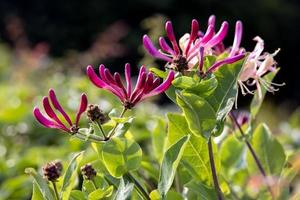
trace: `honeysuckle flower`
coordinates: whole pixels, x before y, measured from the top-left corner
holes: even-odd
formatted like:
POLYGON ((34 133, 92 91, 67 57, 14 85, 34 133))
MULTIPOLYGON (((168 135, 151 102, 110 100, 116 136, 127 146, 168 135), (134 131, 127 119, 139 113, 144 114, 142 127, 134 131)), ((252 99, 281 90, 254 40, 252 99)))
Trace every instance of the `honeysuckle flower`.
POLYGON ((267 91, 272 92, 278 91, 278 88, 273 87, 276 86, 281 86, 285 84, 278 84, 270 82, 262 78, 263 76, 269 72, 275 71, 276 70, 276 66, 277 64, 274 58, 280 50, 280 49, 276 50, 274 53, 270 54, 271 53, 266 53, 262 54, 264 49, 264 41, 258 36, 257 35, 254 39, 257 43, 254 49, 249 55, 246 61, 242 71, 238 80, 238 83, 241 89, 243 95, 246 95, 248 93, 253 94, 253 91, 250 91, 246 85, 256 85, 257 90, 259 99, 260 98, 262 98, 262 91, 261 86, 263 86, 267 91), (243 83, 246 82, 246 84, 243 83))
MULTIPOLYGON (((224 21, 221 26, 218 32, 215 34, 215 16, 211 15, 208 21, 208 26, 206 32, 204 33, 199 30, 199 23, 194 19, 191 26, 191 32, 189 35, 188 33, 182 36, 179 41, 179 46, 176 40, 172 25, 170 21, 166 21, 166 30, 167 36, 172 45, 172 49, 163 37, 159 37, 159 42, 161 49, 159 50, 155 47, 150 39, 147 35, 144 35, 143 40, 144 47, 149 54, 159 59, 167 61, 170 67, 178 71, 190 70, 199 62, 199 67, 200 73, 202 73, 203 65, 203 60, 204 56, 209 55, 218 55, 226 50, 222 42, 227 34, 228 30, 228 22, 224 21)), ((237 61, 245 57, 241 53, 237 55, 237 50, 239 47, 241 39, 241 22, 237 22, 236 28, 236 32, 233 46, 232 50, 227 58, 218 62, 207 71, 212 72, 222 65, 232 63, 237 61)))
MULTIPOLYGON (((231 64, 238 61, 243 58, 245 57, 244 50, 245 49, 240 48, 240 46, 242 35, 242 24, 241 20, 236 22, 235 30, 235 34, 233 43, 232 47, 226 49, 223 44, 223 42, 221 42, 215 46, 212 52, 213 55, 218 55, 227 52, 229 53, 227 58, 218 61, 211 66, 207 71, 207 73, 211 73, 217 69, 221 66, 227 64, 231 64)), ((201 73, 203 69, 204 50, 200 49, 199 56, 199 60, 202 62, 199 62, 199 69, 201 73)))
POLYGON ((138 77, 134 90, 131 83, 131 71, 130 64, 126 63, 125 66, 125 71, 126 87, 122 82, 120 74, 116 72, 113 76, 105 66, 101 64, 99 68, 99 73, 100 77, 98 77, 94 70, 92 66, 89 65, 87 68, 87 74, 90 79, 94 85, 98 87, 109 91, 118 97, 123 104, 126 109, 130 109, 136 105, 139 102, 147 98, 161 93, 167 90, 171 84, 174 78, 175 73, 172 71, 169 72, 167 78, 160 84, 160 79, 155 77, 151 72, 147 72, 145 66, 141 66, 138 77))
POLYGON ((46 113, 46 115, 42 114, 39 108, 37 107, 34 108, 33 113, 38 122, 42 124, 44 126, 48 128, 60 129, 60 130, 73 134, 77 133, 78 129, 79 129, 78 124, 81 116, 83 112, 85 112, 88 103, 87 96, 84 94, 81 95, 81 101, 76 116, 75 121, 73 124, 69 116, 62 107, 58 101, 54 90, 50 88, 49 93, 49 97, 45 96, 43 99, 43 106, 46 113), (64 122, 59 118, 55 112, 50 104, 50 101, 53 106, 62 116, 64 118, 64 122))

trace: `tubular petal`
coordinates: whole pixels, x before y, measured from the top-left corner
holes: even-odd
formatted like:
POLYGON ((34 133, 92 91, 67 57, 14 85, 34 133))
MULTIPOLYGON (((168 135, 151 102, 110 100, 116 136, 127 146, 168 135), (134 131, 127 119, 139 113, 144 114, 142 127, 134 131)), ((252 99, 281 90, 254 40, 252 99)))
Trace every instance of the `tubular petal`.
POLYGON ((193 19, 192 22, 191 28, 191 32, 187 46, 184 53, 186 54, 184 55, 187 55, 190 49, 190 47, 192 43, 196 38, 198 34, 199 28, 199 24, 197 20, 193 19))
POLYGON ((94 71, 92 66, 88 66, 87 69, 87 74, 89 78, 95 86, 99 87, 100 88, 105 89, 112 92, 114 94, 119 97, 119 98, 122 102, 124 99, 123 95, 117 90, 110 86, 98 77, 94 71))
POLYGON ((223 22, 221 27, 217 34, 213 36, 213 38, 207 42, 206 47, 209 48, 210 48, 216 45, 222 41, 225 37, 227 33, 228 29, 228 22, 224 21, 226 22, 223 22))
POLYGON ((172 59, 160 53, 155 47, 150 39, 147 35, 144 35, 143 40, 143 45, 145 49, 146 49, 148 53, 154 57, 164 60, 171 63, 172 59))
POLYGON ((159 43, 162 50, 174 56, 176 55, 176 54, 172 48, 167 44, 166 40, 162 37, 159 38, 159 43))
POLYGON ((174 71, 170 71, 165 81, 159 85, 159 86, 154 89, 149 93, 142 97, 144 98, 141 99, 144 99, 148 97, 156 95, 163 92, 169 88, 171 84, 174 79, 175 73, 174 71))
POLYGON ((207 73, 210 73, 214 71, 220 67, 221 66, 225 64, 231 64, 245 57, 245 55, 244 54, 241 54, 228 58, 225 59, 217 62, 212 65, 207 71, 207 73))
POLYGON ((61 129, 67 132, 69 132, 69 130, 64 128, 57 124, 52 121, 44 116, 40 111, 39 108, 35 107, 33 113, 38 122, 40 123, 47 128, 50 128, 61 129))
POLYGON ((242 23, 241 21, 237 21, 236 24, 235 29, 235 33, 234 40, 231 51, 229 55, 229 57, 231 57, 237 53, 238 52, 241 41, 243 29, 242 23))
POLYGON ((125 75, 127 86, 127 94, 129 98, 131 95, 132 88, 131 81, 131 70, 130 65, 131 64, 127 63, 125 65, 125 75))
POLYGON ((53 110, 49 102, 49 101, 48 97, 44 97, 42 101, 43 101, 43 106, 45 111, 49 117, 55 121, 57 121, 55 122, 66 129, 68 128, 61 122, 61 121, 57 116, 53 110))
POLYGON ((71 127, 72 125, 72 124, 71 120, 64 110, 59 103, 56 97, 56 95, 53 89, 50 89, 49 92, 49 96, 51 101, 53 105, 63 116, 67 122, 68 122, 71 127))
POLYGON ((173 29, 172 23, 169 21, 167 21, 165 27, 166 32, 169 39, 172 44, 174 50, 177 56, 178 55, 180 54, 180 52, 175 36, 173 29))
POLYGON ((81 100, 80 105, 78 111, 76 115, 76 117, 75 124, 77 128, 78 126, 79 120, 82 113, 85 112, 86 108, 87 110, 88 101, 87 96, 84 94, 81 95, 81 100))

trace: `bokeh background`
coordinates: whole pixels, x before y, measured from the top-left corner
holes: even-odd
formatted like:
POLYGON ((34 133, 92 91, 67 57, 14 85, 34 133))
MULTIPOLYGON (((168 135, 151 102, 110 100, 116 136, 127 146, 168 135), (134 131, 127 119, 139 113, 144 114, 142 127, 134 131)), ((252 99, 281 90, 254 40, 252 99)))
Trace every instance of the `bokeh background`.
MULTIPOLYGON (((141 45, 141 37, 146 33, 155 39, 164 34, 163 25, 168 18, 172 20, 178 38, 190 29, 190 22, 194 18, 200 21, 200 27, 206 28, 207 20, 211 14, 216 14, 218 26, 226 19, 230 24, 230 30, 225 42, 228 45, 232 44, 235 20, 242 20, 244 27, 242 46, 251 51, 256 46, 252 39, 259 34, 265 41, 265 51, 274 52, 277 48, 281 48, 280 53, 275 57, 281 69, 275 80, 276 83, 287 83, 277 93, 267 95, 267 100, 260 115, 261 119, 268 122, 276 134, 289 132, 289 137, 284 136, 282 140, 293 146, 298 147, 300 143, 299 118, 299 111, 294 112, 300 104, 300 94, 299 90, 300 82, 300 59, 299 55, 300 39, 300 0, 253 0, 249 1, 233 0, 226 1, 210 0, 133 0, 127 1, 111 0, 107 1, 99 0, 29 0, 25 1, 11 0, 0 0, 0 199, 29 199, 31 188, 28 177, 24 173, 24 169, 29 166, 37 168, 52 159, 67 158, 70 153, 84 148, 86 144, 74 140, 69 141, 67 136, 43 128, 36 123, 31 114, 32 108, 39 103, 50 87, 55 88, 62 102, 69 107, 69 111, 75 111, 80 92, 84 91, 88 94, 90 101, 100 104, 104 110, 108 111, 117 104, 116 99, 90 85, 84 74, 85 69, 88 64, 98 65, 102 62, 113 71, 123 71, 124 63, 128 62, 137 67, 143 63, 152 66, 163 67, 163 63, 157 62, 146 55, 141 45)), ((142 122, 145 116, 141 115, 134 128, 139 129, 140 134, 138 138, 142 141, 148 137, 150 130, 142 122)), ((239 99, 239 104, 246 108, 252 96, 239 99)), ((169 101, 165 98, 157 99, 155 104, 169 106, 169 101)), ((146 107, 147 114, 158 111, 154 104, 146 107)))

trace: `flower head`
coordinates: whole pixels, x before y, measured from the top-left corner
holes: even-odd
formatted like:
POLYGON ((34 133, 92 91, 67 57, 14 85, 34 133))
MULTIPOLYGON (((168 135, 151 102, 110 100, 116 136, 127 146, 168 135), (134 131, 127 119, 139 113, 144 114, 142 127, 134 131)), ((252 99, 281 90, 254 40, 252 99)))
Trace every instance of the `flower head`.
POLYGON ((73 124, 69 116, 64 110, 58 101, 55 93, 53 89, 49 89, 49 97, 44 96, 43 101, 43 106, 47 116, 41 113, 39 108, 35 106, 33 113, 35 117, 39 122, 40 123, 46 127, 49 128, 59 129, 72 134, 76 133, 79 129, 78 124, 82 113, 86 110, 88 102, 86 95, 84 94, 81 95, 81 100, 79 108, 77 112, 75 121, 73 124), (65 122, 63 123, 59 118, 55 112, 50 104, 50 102, 51 102, 53 106, 63 117, 65 122))
POLYGON ((267 53, 262 54, 264 49, 264 41, 258 36, 253 39, 257 42, 257 43, 254 49, 250 54, 247 59, 244 66, 239 78, 238 82, 242 91, 243 96, 244 95, 248 93, 253 94, 253 92, 249 90, 247 86, 245 85, 256 85, 256 86, 258 93, 259 98, 262 98, 262 95, 261 84, 267 91, 272 92, 279 90, 273 86, 281 86, 285 84, 278 84, 269 82, 262 78, 263 76, 269 72, 272 72, 276 70, 276 66, 277 64, 275 60, 274 61, 274 56, 278 53, 280 49, 276 50, 273 54, 267 53), (247 84, 242 83, 244 82, 247 84))
POLYGON ((94 70, 92 66, 87 66, 87 74, 88 76, 95 86, 109 91, 115 95, 120 99, 123 104, 125 108, 129 109, 136 105, 139 102, 147 98, 161 93, 168 89, 172 82, 174 78, 174 72, 170 71, 166 79, 163 83, 160 83, 160 79, 155 77, 151 72, 147 72, 145 67, 143 65, 140 69, 137 81, 134 90, 131 83, 131 72, 130 65, 127 63, 125 66, 125 71, 126 87, 122 82, 120 74, 116 72, 113 76, 108 69, 104 65, 100 65, 99 70, 100 77, 98 77, 94 70))
POLYGON ((43 165, 43 172, 44 178, 48 180, 49 181, 53 182, 57 181, 57 179, 61 176, 62 168, 62 163, 59 161, 48 162, 44 167, 43 165))
MULTIPOLYGON (((171 48, 163 37, 159 37, 160 50, 157 49, 153 44, 150 38, 146 35, 144 35, 143 40, 144 47, 149 54, 156 58, 167 61, 170 65, 172 69, 179 71, 189 70, 195 66, 195 64, 199 63, 200 72, 202 72, 203 66, 203 60, 204 56, 209 55, 218 55, 226 50, 222 42, 227 34, 228 30, 228 22, 224 21, 216 34, 215 29, 215 16, 211 15, 208 21, 208 25, 207 29, 204 33, 199 30, 199 24, 197 20, 192 20, 191 31, 190 35, 187 33, 182 36, 179 41, 179 46, 178 44, 173 30, 172 23, 169 21, 166 22, 166 30, 167 36, 172 46, 171 48)), ((237 53, 240 45, 242 32, 242 26, 240 21, 238 21, 236 27, 236 32, 232 50, 227 58, 218 62, 207 71, 212 72, 222 65, 232 63, 243 58, 245 56, 237 53)))

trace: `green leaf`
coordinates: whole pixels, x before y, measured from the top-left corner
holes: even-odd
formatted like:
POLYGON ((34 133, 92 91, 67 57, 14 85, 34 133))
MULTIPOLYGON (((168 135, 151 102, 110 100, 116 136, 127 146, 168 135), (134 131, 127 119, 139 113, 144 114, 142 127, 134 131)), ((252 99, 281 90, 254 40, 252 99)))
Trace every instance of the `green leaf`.
POLYGON ((125 183, 123 179, 121 179, 119 185, 118 189, 114 198, 112 199, 117 200, 124 200, 128 199, 128 198, 130 195, 134 187, 134 184, 132 183, 127 182, 125 183))
POLYGON ((89 194, 88 199, 91 200, 99 200, 106 197, 110 197, 112 195, 113 191, 113 186, 111 186, 107 187, 104 191, 103 189, 98 189, 93 192, 89 194))
POLYGON ((211 106, 205 99, 194 94, 182 92, 181 94, 177 92, 177 102, 180 107, 185 115, 189 128, 194 135, 198 136, 202 136, 206 138, 207 140, 210 136, 212 131, 215 127, 216 121, 216 116, 215 112, 211 106))
POLYGON ((229 135, 228 135, 226 139, 223 142, 221 146, 219 154, 220 154, 220 158, 222 167, 223 170, 228 173, 231 169, 233 169, 240 163, 243 156, 244 150, 244 144, 240 141, 237 140, 233 134, 229 135))
POLYGON ((214 188, 210 187, 208 187, 200 182, 193 180, 184 185, 186 189, 187 187, 187 199, 200 200, 208 200, 217 199, 217 196, 214 188))
POLYGON ((176 95, 175 91, 176 91, 175 87, 172 85, 168 88, 169 89, 165 91, 165 93, 170 100, 174 103, 177 104, 176 99, 176 95))
POLYGON ((72 189, 74 186, 76 178, 77 173, 77 169, 80 162, 83 156, 83 152, 80 152, 75 155, 70 162, 64 175, 63 182, 61 190, 61 196, 63 200, 68 200, 72 189))
POLYGON ((167 150, 164 155, 160 171, 160 173, 158 185, 158 190, 161 195, 164 199, 173 182, 177 167, 180 161, 184 151, 186 145, 190 137, 191 136, 187 135, 185 136, 184 136, 180 139, 167 150))
POLYGON ((87 192, 85 193, 89 194, 96 190, 97 189, 92 181, 90 180, 85 179, 84 181, 83 179, 82 190, 82 191, 87 192))
POLYGON ((149 71, 153 73, 157 76, 164 79, 167 77, 168 73, 167 71, 163 71, 157 68, 152 67, 152 68, 149 69, 149 71))
POLYGON ((35 182, 33 182, 33 189, 32 196, 31 200, 44 200, 43 195, 39 189, 37 183, 35 182))
POLYGON ((103 145, 102 154, 103 160, 105 165, 107 169, 111 175, 117 178, 121 177, 124 174, 129 171, 138 169, 140 165, 142 157, 142 151, 139 145, 134 141, 130 139, 122 138, 117 138, 117 137, 111 139, 103 145))
MULTIPOLYGON (((213 185, 210 167, 209 155, 207 145, 207 141, 202 137, 197 137, 192 134, 186 145, 185 149, 183 154, 182 161, 184 165, 192 176, 197 179, 209 185, 213 185)), ((174 113, 167 113, 168 123, 168 141, 167 146, 174 144, 179 139, 184 136, 190 134, 187 122, 184 116, 174 113)), ((216 145, 213 143, 214 154, 217 173, 218 173, 220 164, 217 154, 216 145)))
POLYGON ((30 168, 26 168, 25 171, 25 173, 31 175, 33 177, 37 187, 36 189, 38 189, 42 195, 44 199, 49 200, 55 200, 54 194, 52 190, 47 183, 47 181, 39 174, 34 170, 36 169, 30 168))
POLYGON ((87 199, 85 195, 82 191, 78 190, 72 190, 69 198, 71 199, 69 200, 82 200, 87 199))
POLYGON ((194 78, 186 76, 181 76, 176 78, 172 81, 172 85, 177 88, 184 89, 188 89, 192 87, 196 86, 197 82, 198 83, 194 78))
POLYGON ((214 74, 218 82, 218 85, 213 94, 208 97, 207 100, 214 109, 216 114, 217 114, 217 121, 224 121, 227 115, 231 110, 234 104, 238 90, 237 85, 237 78, 238 78, 243 65, 245 59, 244 59, 232 64, 225 65, 219 68, 214 74))
POLYGON ((157 118, 157 122, 155 127, 153 131, 151 131, 152 135, 151 140, 152 138, 152 142, 153 152, 155 157, 159 162, 160 163, 162 159, 166 135, 165 133, 166 125, 165 120, 162 118, 157 118))
MULTIPOLYGON (((259 98, 258 96, 258 92, 256 91, 251 102, 250 108, 251 116, 254 120, 258 113, 262 104, 267 91, 265 87, 261 87, 262 98, 259 98)), ((268 82, 272 82, 272 81, 278 72, 279 70, 279 68, 274 71, 269 73, 262 78, 268 82)))
MULTIPOLYGON (((272 136, 270 131, 268 127, 264 124, 261 124, 255 129, 251 143, 253 146, 253 148, 258 157, 264 169, 268 175, 280 175, 281 172, 284 166, 286 160, 286 156, 283 148, 281 144, 272 136)), ((250 152, 248 150, 247 155, 248 170, 251 172, 257 172, 258 170, 257 166, 250 152)))

